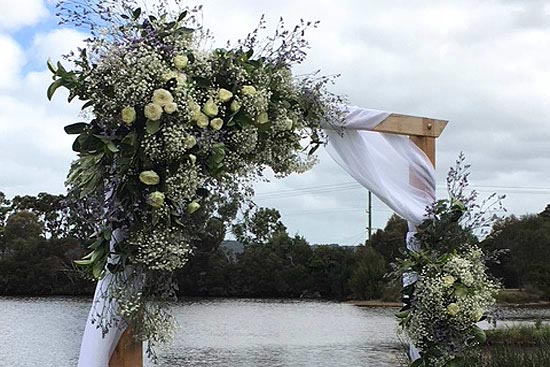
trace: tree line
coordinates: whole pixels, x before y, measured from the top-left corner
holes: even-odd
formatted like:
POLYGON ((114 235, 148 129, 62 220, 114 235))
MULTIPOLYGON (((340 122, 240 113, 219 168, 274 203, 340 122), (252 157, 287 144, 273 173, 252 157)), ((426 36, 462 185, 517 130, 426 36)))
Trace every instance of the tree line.
MULTIPOLYGON (((269 297, 344 299, 382 299, 396 302, 399 298, 400 284, 392 284, 383 276, 391 270, 391 263, 402 253, 404 237, 407 231, 406 222, 395 215, 391 217, 384 228, 374 233, 371 240, 357 246, 318 245, 312 247, 302 236, 289 234, 277 210, 262 208, 231 229, 238 241, 236 247, 227 246, 223 241, 228 229, 220 223, 213 224, 185 268, 175 274, 180 296, 269 297)), ((94 219, 98 216, 99 205, 69 199, 64 196, 42 193, 36 196, 17 196, 10 201, 0 192, 0 295, 93 295, 94 284, 91 280, 82 278, 72 262, 86 254, 85 240, 94 230, 94 219)), ((512 216, 497 223, 490 234, 481 245, 493 250, 506 250, 499 263, 491 265, 491 270, 507 287, 528 289, 550 300, 550 204, 544 212, 519 218, 512 216)))

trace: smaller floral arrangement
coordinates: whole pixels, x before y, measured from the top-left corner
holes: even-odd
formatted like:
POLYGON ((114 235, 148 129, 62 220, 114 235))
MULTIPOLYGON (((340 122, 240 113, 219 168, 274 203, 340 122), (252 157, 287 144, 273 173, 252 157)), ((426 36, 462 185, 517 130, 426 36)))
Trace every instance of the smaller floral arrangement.
POLYGON ((436 201, 428 211, 428 218, 418 228, 413 240, 415 249, 407 251, 404 258, 398 261, 393 276, 406 279, 402 292, 405 305, 397 315, 401 328, 419 350, 421 358, 413 361, 411 367, 441 367, 460 366, 463 357, 468 350, 484 342, 486 338, 484 331, 476 324, 484 320, 495 321, 490 309, 495 303, 495 297, 501 288, 499 282, 488 274, 486 262, 494 257, 482 250, 478 235, 485 235, 498 216, 493 213, 502 209, 501 199, 505 198, 493 194, 480 205, 476 204, 477 195, 476 191, 466 194, 464 190, 468 187, 469 166, 464 164, 464 156, 460 155, 456 167, 451 169, 447 181, 450 199, 436 201))

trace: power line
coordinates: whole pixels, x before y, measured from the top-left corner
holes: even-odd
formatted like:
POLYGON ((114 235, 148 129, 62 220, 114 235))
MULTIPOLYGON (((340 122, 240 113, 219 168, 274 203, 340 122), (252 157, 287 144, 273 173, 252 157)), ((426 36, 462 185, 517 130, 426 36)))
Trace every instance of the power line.
MULTIPOLYGON (((317 186, 306 187, 294 189, 280 190, 256 194, 257 198, 262 200, 275 199, 305 195, 324 194, 328 193, 352 190, 364 189, 364 187, 357 183, 351 182, 345 182, 336 184, 317 186)), ((507 190, 503 193, 536 194, 550 195, 550 187, 510 186, 498 186, 478 185, 470 191, 474 190, 480 192, 491 192, 494 190, 507 190)), ((443 185, 436 186, 441 189, 446 189, 447 187, 443 185)))

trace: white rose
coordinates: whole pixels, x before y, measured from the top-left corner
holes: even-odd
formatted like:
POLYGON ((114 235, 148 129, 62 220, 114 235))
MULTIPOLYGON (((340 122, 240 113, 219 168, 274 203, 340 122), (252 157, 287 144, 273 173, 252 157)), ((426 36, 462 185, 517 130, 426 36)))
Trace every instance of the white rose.
POLYGON ((186 149, 190 149, 195 146, 197 142, 195 137, 191 135, 189 135, 185 138, 184 142, 184 146, 186 149))
POLYGON ((203 113, 199 111, 199 112, 195 114, 195 120, 198 126, 202 128, 205 128, 210 125, 209 124, 210 120, 209 120, 208 116, 203 113))
POLYGON ((465 286, 470 287, 473 285, 474 281, 474 277, 469 273, 467 273, 462 276, 461 277, 462 282, 465 286))
POLYGON ((256 93, 256 89, 254 86, 248 85, 242 87, 241 92, 243 95, 252 96, 256 93))
POLYGON ((164 106, 164 110, 167 114, 171 114, 175 112, 177 109, 177 103, 176 105, 175 101, 164 106))
POLYGON ((186 68, 186 67, 188 64, 188 57, 184 55, 176 55, 173 60, 175 68, 180 70, 186 68))
POLYGON ((165 106, 173 102, 173 98, 172 94, 168 91, 164 89, 158 89, 153 92, 152 102, 159 105, 164 107, 165 106))
POLYGON ((221 129, 223 125, 224 122, 223 121, 221 118, 216 118, 210 121, 210 126, 211 126, 213 130, 217 131, 221 129))
POLYGON ((446 288, 452 287, 456 280, 452 275, 447 275, 442 278, 443 284, 446 288))
POLYGON ((219 109, 215 102, 211 99, 209 99, 205 104, 203 107, 202 111, 208 116, 210 117, 214 117, 218 115, 219 109))
POLYGON ((194 201, 192 201, 192 202, 188 204, 187 211, 189 214, 193 214, 195 212, 200 208, 200 204, 198 202, 194 201))
POLYGON ((455 316, 459 313, 460 309, 460 308, 456 303, 452 303, 447 306, 447 312, 449 315, 454 317, 455 316))
POLYGON ((191 164, 195 165, 196 163, 197 157, 195 155, 191 154, 188 155, 190 156, 188 156, 191 163, 191 164))
POLYGON ((223 103, 227 102, 233 97, 233 93, 227 89, 221 88, 218 93, 218 99, 223 103))
POLYGON ((132 107, 125 107, 124 109, 123 107, 121 114, 123 122, 128 126, 132 125, 136 118, 136 112, 134 108, 132 107))
POLYGON ((157 185, 160 183, 160 178, 158 174, 154 171, 152 170, 147 170, 149 171, 144 171, 140 173, 139 178, 140 181, 145 184, 148 185, 152 186, 157 185))
POLYGON ((233 100, 230 106, 230 111, 234 113, 240 110, 241 109, 241 105, 237 100, 233 100))
POLYGON ((257 118, 257 123, 261 125, 267 123, 269 121, 269 117, 267 113, 268 112, 262 112, 257 118))
POLYGON ((147 203, 154 208, 160 208, 164 205, 165 195, 161 192, 156 191, 149 194, 147 203))
POLYGON ((156 121, 160 119, 162 115, 163 111, 162 107, 159 105, 155 103, 150 103, 146 105, 144 109, 144 113, 145 117, 149 119, 149 120, 156 121))
POLYGON ((479 308, 473 313, 472 318, 474 322, 478 322, 484 315, 484 310, 480 308, 479 308))
POLYGON ((178 72, 172 71, 163 75, 163 79, 165 82, 170 80, 174 78, 179 86, 184 85, 187 80, 187 79, 186 75, 178 72))

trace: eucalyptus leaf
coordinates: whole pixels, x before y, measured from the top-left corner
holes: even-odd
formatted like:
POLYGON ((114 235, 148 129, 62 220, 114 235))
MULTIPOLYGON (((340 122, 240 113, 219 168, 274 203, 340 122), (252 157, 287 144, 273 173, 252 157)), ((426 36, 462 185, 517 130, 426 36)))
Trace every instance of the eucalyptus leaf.
POLYGON ((77 260, 73 261, 76 265, 83 266, 88 266, 92 264, 93 262, 89 259, 85 260, 77 260))
POLYGON ((55 75, 57 73, 57 69, 56 71, 55 67, 52 62, 51 59, 48 59, 47 64, 48 69, 55 75))
POLYGON ((64 85, 64 83, 63 79, 58 79, 51 83, 47 90, 47 96, 48 100, 51 100, 56 90, 60 87, 64 85))
POLYGON ((100 262, 96 262, 93 266, 92 271, 93 276, 97 279, 100 279, 102 276, 104 269, 104 263, 100 262))
POLYGON ((71 124, 64 127, 65 132, 68 134, 80 134, 90 125, 87 123, 83 122, 79 122, 77 123, 71 124))
POLYGON ((146 132, 150 134, 154 134, 160 130, 160 120, 155 121, 151 120, 147 120, 146 125, 146 132))
POLYGON ((141 14, 142 11, 140 7, 139 7, 133 11, 132 15, 134 20, 137 20, 141 14))
POLYGON ((108 150, 113 153, 116 153, 120 151, 112 141, 108 141, 105 145, 108 150))
POLYGON ((476 341, 482 344, 483 342, 484 344, 487 338, 486 334, 481 328, 476 325, 474 325, 474 327, 472 335, 476 341))
POLYGON ((187 11, 183 11, 178 17, 178 22, 181 22, 186 17, 188 13, 187 11))

